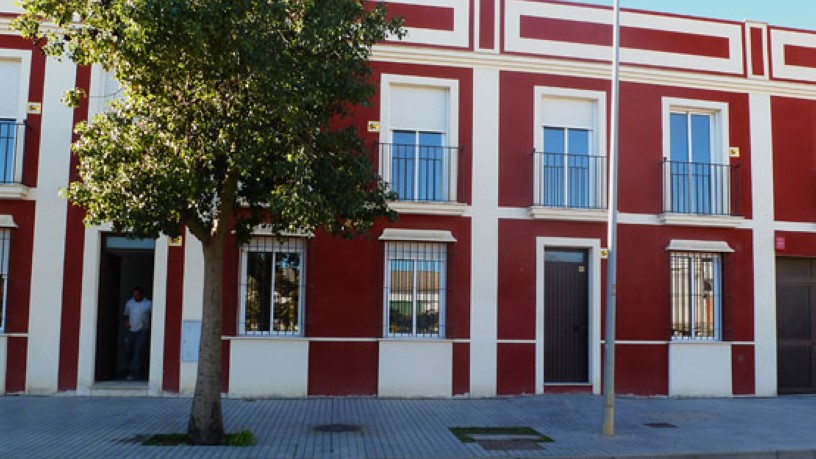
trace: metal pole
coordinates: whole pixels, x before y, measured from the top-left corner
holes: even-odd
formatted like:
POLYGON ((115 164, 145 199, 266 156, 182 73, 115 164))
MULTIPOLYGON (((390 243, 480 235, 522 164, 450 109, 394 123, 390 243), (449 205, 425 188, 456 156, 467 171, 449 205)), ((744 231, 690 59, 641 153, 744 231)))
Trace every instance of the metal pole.
POLYGON ((614 0, 613 64, 612 71, 611 106, 612 114, 610 152, 609 208, 608 239, 607 243, 608 251, 606 297, 605 335, 604 394, 603 433, 606 436, 615 436, 615 347, 616 311, 616 281, 617 251, 618 189, 619 103, 620 80, 619 76, 620 60, 620 0, 614 0))

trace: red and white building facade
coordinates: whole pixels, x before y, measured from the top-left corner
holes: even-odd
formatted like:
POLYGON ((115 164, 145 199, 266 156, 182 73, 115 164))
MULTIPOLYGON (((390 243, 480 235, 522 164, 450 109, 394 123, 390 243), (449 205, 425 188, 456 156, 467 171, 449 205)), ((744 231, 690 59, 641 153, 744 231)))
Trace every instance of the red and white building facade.
MULTIPOLYGON (((478 397, 601 390, 611 73, 612 9, 546 0, 387 0, 391 13, 405 17, 408 37, 376 46, 372 66, 377 92, 371 104, 353 115, 383 177, 400 196, 397 222, 379 222, 368 237, 347 242, 318 232, 279 240, 259 232, 249 245, 231 248, 226 264, 223 351, 223 391, 231 397, 313 396, 478 397)), ((754 21, 738 22, 627 10, 622 13, 617 388, 621 394, 684 396, 763 396, 816 390, 816 196, 808 190, 816 178, 816 32, 781 28, 754 21)), ((102 71, 44 57, 8 27, 15 13, 11 0, 0 0, 0 283, 0 394, 191 394, 194 385, 203 278, 201 246, 189 233, 177 240, 133 241, 110 233, 110 227, 83 227, 81 213, 58 195, 74 176, 70 147, 73 124, 103 111, 116 86, 102 71), (153 303, 147 382, 118 384, 122 363, 120 319, 123 301, 136 283, 145 287, 153 303), (60 104, 62 92, 79 85, 92 96, 75 111, 60 104)))

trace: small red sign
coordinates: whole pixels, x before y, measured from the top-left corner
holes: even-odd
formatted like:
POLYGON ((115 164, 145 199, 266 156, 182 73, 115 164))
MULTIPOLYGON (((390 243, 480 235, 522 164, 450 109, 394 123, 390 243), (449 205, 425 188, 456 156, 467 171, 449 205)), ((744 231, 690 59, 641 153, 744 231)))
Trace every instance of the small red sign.
POLYGON ((776 250, 780 251, 784 251, 786 248, 786 238, 783 236, 778 236, 777 238, 776 236, 775 244, 776 250))

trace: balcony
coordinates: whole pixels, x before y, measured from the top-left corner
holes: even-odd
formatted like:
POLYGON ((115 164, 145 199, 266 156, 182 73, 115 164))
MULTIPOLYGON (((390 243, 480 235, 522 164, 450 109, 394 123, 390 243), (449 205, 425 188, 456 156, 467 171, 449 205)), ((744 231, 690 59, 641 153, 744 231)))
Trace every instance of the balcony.
POLYGON ((741 220, 739 201, 740 192, 739 165, 663 160, 664 186, 664 212, 660 218, 667 223, 686 224, 693 225, 697 222, 705 226, 738 226, 741 220))
POLYGON ((465 209, 467 186, 458 170, 460 164, 464 164, 465 147, 433 146, 406 144, 392 144, 380 143, 379 147, 381 171, 384 179, 389 185, 390 190, 396 193, 398 197, 391 207, 401 213, 435 214, 442 215, 461 215, 465 209))
POLYGON ((530 211, 533 217, 538 218, 597 221, 604 221, 607 217, 607 157, 577 154, 547 153, 533 151, 534 193, 533 206, 530 211))
POLYGON ((18 122, 11 120, 0 119, 0 197, 15 197, 18 193, 14 190, 18 189, 22 190, 22 162, 25 140, 25 132, 26 128, 25 123, 18 122))

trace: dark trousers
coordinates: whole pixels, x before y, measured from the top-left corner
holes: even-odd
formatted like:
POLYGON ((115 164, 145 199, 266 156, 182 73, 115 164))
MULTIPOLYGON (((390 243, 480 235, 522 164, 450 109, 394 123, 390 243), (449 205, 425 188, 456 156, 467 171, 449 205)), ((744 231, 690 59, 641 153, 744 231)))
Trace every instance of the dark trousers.
POLYGON ((144 362, 145 351, 148 343, 150 334, 148 329, 143 329, 136 332, 128 331, 128 344, 127 354, 129 361, 129 370, 130 376, 136 377, 140 376, 144 362))

